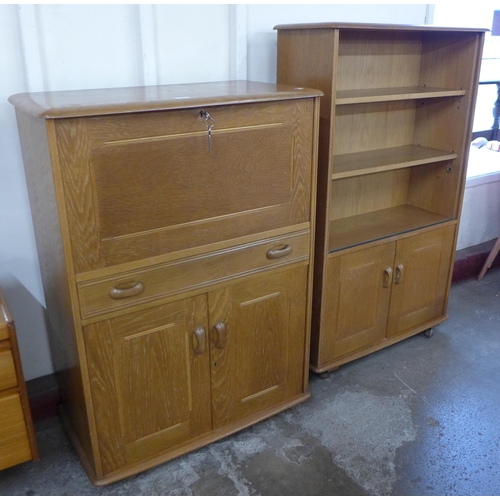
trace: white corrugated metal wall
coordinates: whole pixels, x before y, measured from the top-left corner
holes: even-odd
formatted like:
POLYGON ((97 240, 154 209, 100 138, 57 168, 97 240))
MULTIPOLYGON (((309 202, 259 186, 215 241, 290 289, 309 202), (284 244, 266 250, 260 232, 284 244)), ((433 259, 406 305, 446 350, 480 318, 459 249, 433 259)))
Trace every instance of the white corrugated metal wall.
POLYGON ((124 4, 88 5, 0 4, 0 139, 0 281, 15 318, 26 380, 36 378, 53 372, 43 316, 44 301, 22 161, 13 107, 6 101, 10 95, 23 92, 79 89, 246 79, 275 82, 276 61, 276 34, 272 28, 280 23, 334 21, 425 24, 428 9, 426 5, 370 4, 267 5, 263 4, 137 5, 124 4))

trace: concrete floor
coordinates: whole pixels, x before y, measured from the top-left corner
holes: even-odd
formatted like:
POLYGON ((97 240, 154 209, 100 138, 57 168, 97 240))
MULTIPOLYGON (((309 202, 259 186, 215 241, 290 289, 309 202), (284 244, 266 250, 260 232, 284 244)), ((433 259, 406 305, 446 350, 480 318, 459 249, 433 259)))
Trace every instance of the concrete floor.
POLYGON ((56 417, 37 422, 37 436, 41 457, 40 462, 23 464, 0 472, 0 495, 499 495, 500 488, 500 269, 491 269, 481 283, 474 280, 453 284, 449 308, 450 320, 437 327, 431 340, 419 335, 345 366, 323 380, 311 374, 311 400, 238 434, 126 480, 101 488, 91 487, 56 417))

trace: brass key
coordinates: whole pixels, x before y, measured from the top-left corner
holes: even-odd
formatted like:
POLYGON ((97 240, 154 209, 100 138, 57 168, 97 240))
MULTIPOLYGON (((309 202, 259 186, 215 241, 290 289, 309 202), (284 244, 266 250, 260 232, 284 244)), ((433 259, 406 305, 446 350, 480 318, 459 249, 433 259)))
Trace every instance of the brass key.
POLYGON ((200 112, 200 117, 205 115, 205 125, 207 129, 208 133, 208 145, 209 153, 212 153, 212 129, 214 125, 214 120, 210 115, 209 113, 203 110, 201 111, 200 112))

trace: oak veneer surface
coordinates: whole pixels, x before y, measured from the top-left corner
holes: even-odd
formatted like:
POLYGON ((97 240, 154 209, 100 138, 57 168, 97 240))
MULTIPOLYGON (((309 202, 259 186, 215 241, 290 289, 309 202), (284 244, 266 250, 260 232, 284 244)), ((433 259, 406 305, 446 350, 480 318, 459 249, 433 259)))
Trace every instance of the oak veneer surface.
POLYGON ((447 27, 423 25, 390 24, 376 23, 353 23, 331 22, 324 22, 320 23, 307 23, 285 24, 275 25, 274 30, 304 30, 315 29, 320 30, 325 29, 366 30, 393 30, 399 32, 405 31, 448 32, 484 32, 489 30, 484 29, 461 27, 447 27))
POLYGON ((59 161, 66 166, 61 171, 64 192, 68 202, 66 208, 76 274, 187 249, 308 222, 310 218, 311 179, 309 173, 313 152, 311 147, 313 106, 311 99, 292 99, 273 102, 253 102, 239 105, 213 106, 210 100, 206 106, 190 109, 54 120, 59 161), (208 108, 215 122, 212 133, 212 153, 208 150, 207 129, 199 111, 208 108))
POLYGON ((282 99, 291 99, 322 95, 318 91, 281 85, 236 80, 227 82, 202 83, 156 86, 115 88, 111 89, 97 89, 19 94, 10 97, 9 100, 13 105, 27 113, 40 118, 62 118, 100 115, 173 109, 185 109, 207 104, 208 99, 212 104, 236 104, 252 102, 274 101, 282 99))
POLYGON ((224 437, 308 398, 308 361, 312 291, 312 254, 314 235, 315 192, 320 91, 288 86, 247 82, 219 82, 215 83, 15 95, 9 100, 15 104, 47 303, 50 339, 62 394, 64 422, 91 482, 101 485, 126 477, 224 437), (207 125, 212 123, 211 150, 207 125))
POLYGON ((478 75, 485 30, 424 26, 340 23, 277 25, 278 35, 277 81, 284 84, 313 85, 322 91, 318 173, 314 297, 311 364, 313 371, 323 372, 415 334, 445 320, 457 226, 462 202, 473 109, 477 90, 478 75), (404 284, 397 282, 396 269, 407 245, 404 284), (389 275, 390 299, 382 284, 384 277, 389 275), (343 297, 357 297, 341 303, 343 297), (391 249, 388 260, 384 249, 391 249), (402 289, 408 291, 401 300, 402 289))

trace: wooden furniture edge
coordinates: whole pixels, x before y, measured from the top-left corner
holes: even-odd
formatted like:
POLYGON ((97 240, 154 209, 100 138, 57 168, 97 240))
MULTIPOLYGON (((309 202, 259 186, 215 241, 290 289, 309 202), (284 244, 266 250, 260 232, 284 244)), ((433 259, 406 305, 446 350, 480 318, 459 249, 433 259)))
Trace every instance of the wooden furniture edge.
POLYGON ((294 30, 317 29, 342 29, 365 30, 386 30, 395 29, 393 30, 436 32, 469 32, 473 33, 490 31, 488 28, 451 27, 445 26, 423 25, 401 24, 366 23, 331 22, 319 22, 317 23, 307 23, 281 24, 274 26, 273 30, 294 30))
POLYGON ((14 94, 7 100, 17 108, 33 116, 44 119, 69 118, 180 109, 187 109, 207 105, 207 96, 214 100, 209 106, 250 103, 318 97, 322 95, 321 90, 278 84, 240 80, 189 84, 180 84, 99 89, 92 89, 14 94), (185 96, 190 90, 193 95, 185 96))
POLYGON ((126 467, 117 472, 106 475, 100 478, 94 475, 81 446, 62 405, 59 410, 65 428, 69 438, 74 446, 86 472, 91 482, 95 486, 105 486, 138 473, 142 472, 203 447, 247 428, 269 418, 310 398, 310 392, 304 392, 304 393, 272 407, 258 412, 235 423, 231 424, 198 437, 173 450, 160 454, 153 459, 149 459, 126 467))
POLYGON ((344 357, 331 363, 328 363, 320 366, 310 365, 310 370, 315 373, 319 374, 333 370, 343 365, 389 346, 422 332, 439 324, 449 319, 449 315, 444 315, 440 317, 409 330, 400 335, 395 336, 391 338, 385 338, 376 344, 344 357))
POLYGON ((5 322, 1 326, 6 327, 8 334, 7 340, 9 341, 10 346, 14 360, 17 382, 17 390, 20 397, 27 434, 30 448, 32 461, 39 461, 39 454, 31 412, 21 361, 19 346, 15 329, 15 323, 1 288, 0 290, 0 312, 5 322))

